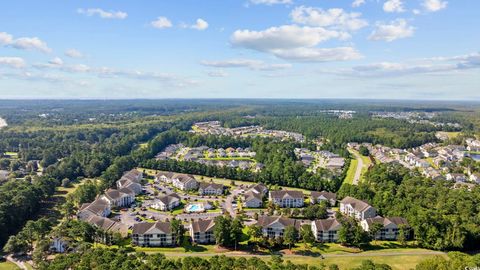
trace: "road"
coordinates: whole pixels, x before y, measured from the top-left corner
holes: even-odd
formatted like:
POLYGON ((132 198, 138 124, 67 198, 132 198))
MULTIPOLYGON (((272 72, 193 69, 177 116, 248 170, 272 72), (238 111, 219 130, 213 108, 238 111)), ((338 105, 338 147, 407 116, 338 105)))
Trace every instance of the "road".
POLYGON ((362 157, 361 157, 359 153, 350 149, 348 149, 351 154, 354 155, 357 161, 358 162, 353 180, 353 185, 358 185, 361 175, 363 166, 364 166, 362 157))

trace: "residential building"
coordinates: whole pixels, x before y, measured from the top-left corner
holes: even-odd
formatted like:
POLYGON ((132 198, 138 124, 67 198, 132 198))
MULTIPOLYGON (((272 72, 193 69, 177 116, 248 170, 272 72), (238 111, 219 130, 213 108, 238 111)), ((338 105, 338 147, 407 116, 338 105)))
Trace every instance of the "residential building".
MULTIPOLYGON (((105 217, 97 216, 90 216, 89 218, 84 221, 102 230, 103 231, 111 234, 115 233, 119 233, 121 236, 126 237, 128 234, 128 226, 125 224, 118 222, 114 221, 111 219, 105 217)), ((103 242, 107 242, 107 235, 105 235, 99 239, 103 242)))
POLYGON ((137 195, 141 193, 142 193, 142 185, 138 182, 124 178, 122 178, 116 182, 117 189, 127 188, 133 190, 135 193, 137 195))
POLYGON ((480 184, 480 173, 475 173, 471 174, 469 179, 471 180, 469 181, 475 182, 480 184))
POLYGON ((285 217, 279 216, 281 217, 269 216, 260 216, 258 219, 257 225, 262 228, 262 234, 266 237, 272 238, 283 237, 285 228, 289 226, 293 226, 299 230, 301 226, 301 221, 285 217))
POLYGON ((317 241, 322 242, 337 242, 339 237, 338 232, 341 228, 341 224, 338 220, 335 218, 316 220, 311 223, 311 225, 312 231, 317 241))
POLYGON ((295 208, 302 207, 304 204, 304 197, 303 192, 299 191, 285 190, 281 190, 277 191, 270 191, 269 196, 269 201, 271 201, 275 204, 283 208, 295 208))
POLYGON ((401 217, 384 217, 379 216, 372 218, 367 218, 361 221, 361 225, 364 231, 368 231, 372 228, 373 224, 378 223, 384 226, 375 234, 374 238, 378 240, 397 240, 398 238, 400 225, 403 225, 407 227, 409 226, 407 220, 401 217))
POLYGON ((367 218, 371 218, 376 216, 377 212, 375 208, 370 205, 366 202, 347 196, 340 202, 340 212, 344 214, 355 218, 358 220, 363 220, 367 218))
POLYGON ((460 173, 448 173, 446 176, 446 180, 448 180, 458 182, 464 182, 468 179, 467 178, 464 174, 460 173))
POLYGON ((172 193, 167 195, 159 197, 157 201, 151 205, 152 208, 163 211, 169 211, 177 207, 181 204, 181 200, 180 196, 174 193, 172 193))
POLYGON ((198 190, 199 195, 203 196, 206 195, 223 195, 224 191, 224 185, 210 182, 209 183, 205 182, 200 182, 198 190))
POLYGON ((77 215, 80 220, 85 220, 89 218, 90 216, 94 216, 107 217, 111 212, 110 204, 106 201, 101 199, 97 199, 91 203, 86 203, 82 204, 77 215))
POLYGON ((160 183, 158 182, 171 183, 172 181, 172 177, 173 179, 174 173, 172 172, 160 172, 155 175, 155 182, 160 183))
POLYGON ((312 204, 319 203, 322 201, 328 201, 331 206, 335 206, 336 204, 336 194, 331 192, 321 191, 322 192, 312 191, 310 197, 310 201, 312 204))
POLYGON ((111 207, 124 207, 128 206, 134 202, 135 198, 135 192, 132 190, 128 188, 122 188, 118 190, 116 189, 108 189, 104 194, 99 197, 103 200, 104 200, 109 203, 111 207))
POLYGON ((140 183, 143 177, 143 173, 135 169, 133 169, 125 173, 122 177, 123 179, 127 179, 134 182, 140 183))
POLYGON ((132 232, 132 244, 136 246, 170 246, 174 245, 174 240, 171 229, 171 226, 169 222, 162 222, 158 221, 154 223, 138 223, 133 225, 132 232))
POLYGON ((268 192, 268 188, 265 185, 261 184, 257 184, 250 187, 250 188, 244 195, 243 205, 248 208, 258 208, 262 207, 263 203, 263 199, 268 192))
POLYGON ((175 174, 172 178, 172 182, 173 186, 181 190, 196 190, 198 187, 198 183, 195 179, 193 175, 181 174, 175 174))
POLYGON ((214 229, 215 225, 214 219, 197 219, 199 220, 194 220, 190 223, 189 228, 190 236, 193 243, 203 243, 201 244, 215 243, 214 229))

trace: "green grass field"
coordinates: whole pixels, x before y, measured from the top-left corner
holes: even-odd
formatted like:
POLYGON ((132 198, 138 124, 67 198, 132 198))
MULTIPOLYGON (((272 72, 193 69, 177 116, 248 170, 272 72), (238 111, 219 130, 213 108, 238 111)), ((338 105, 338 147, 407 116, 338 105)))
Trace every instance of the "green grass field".
POLYGON ((349 184, 353 184, 353 180, 355 175, 356 169, 358 165, 358 161, 356 159, 352 159, 350 163, 349 170, 348 168, 347 174, 343 182, 344 183, 349 184))
POLYGON ((18 267, 14 264, 10 262, 0 262, 0 270, 16 270, 21 268, 18 267))

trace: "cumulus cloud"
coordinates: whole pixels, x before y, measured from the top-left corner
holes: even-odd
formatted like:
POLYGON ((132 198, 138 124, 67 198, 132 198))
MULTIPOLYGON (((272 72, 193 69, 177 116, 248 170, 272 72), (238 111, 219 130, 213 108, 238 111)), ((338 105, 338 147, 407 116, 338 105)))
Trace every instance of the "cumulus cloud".
POLYGON ((291 67, 291 64, 270 64, 263 62, 265 61, 250 59, 228 59, 230 60, 214 61, 202 61, 201 64, 207 66, 211 67, 224 68, 242 68, 240 67, 248 68, 252 70, 257 70, 268 71, 286 69, 291 67))
POLYGON ((12 43, 13 41, 13 36, 5 32, 0 32, 0 45, 7 45, 12 43))
POLYGON ((376 28, 369 37, 370 40, 379 41, 381 40, 389 42, 399 39, 405 38, 413 36, 415 28, 409 25, 405 19, 398 19, 386 24, 384 23, 377 23, 376 28))
POLYGON ((446 8, 448 3, 447 1, 439 0, 424 0, 423 5, 423 6, 427 11, 432 12, 436 12, 438 11, 446 8))
POLYGON ((0 66, 5 66, 13 68, 22 68, 26 66, 26 63, 24 59, 19 57, 0 57, 0 66))
POLYGON ((354 0, 352 3, 352 7, 357 8, 355 7, 359 7, 364 4, 365 4, 365 0, 354 0))
POLYGON ((82 58, 83 56, 83 54, 79 51, 75 49, 67 49, 69 50, 65 51, 65 55, 72 58, 82 58))
POLYGON ((40 51, 45 53, 49 53, 52 51, 45 42, 40 39, 37 37, 23 37, 15 39, 12 35, 5 32, 0 32, 0 45, 13 47, 14 48, 24 50, 35 50, 40 51))
POLYGON ((348 70, 339 71, 337 74, 352 76, 372 77, 387 76, 401 76, 417 74, 423 74, 447 72, 455 72, 468 69, 480 68, 480 53, 474 53, 470 54, 451 57, 438 57, 419 60, 411 60, 404 63, 388 62, 382 62, 356 66, 348 70))
POLYGON ((285 4, 291 4, 294 2, 291 0, 250 0, 250 3, 257 5, 261 4, 268 5, 285 4))
POLYGON ((77 13, 82 14, 88 16, 99 16, 100 18, 109 19, 126 19, 128 15, 126 12, 118 11, 106 11, 102 9, 98 8, 91 8, 85 9, 79 8, 78 10, 77 8, 77 13))
POLYGON ((227 77, 228 75, 229 74, 222 70, 217 70, 213 71, 209 71, 207 74, 209 75, 207 76, 214 77, 227 77))
POLYGON ((235 47, 240 47, 273 54, 280 58, 295 61, 316 61, 320 62, 325 61, 350 60, 359 58, 360 54, 350 47, 332 48, 317 48, 316 46, 323 42, 332 39, 338 39, 343 40, 351 37, 348 33, 340 31, 328 30, 322 27, 315 27, 292 25, 284 25, 277 27, 272 27, 262 31, 240 30, 235 31, 231 38, 231 44, 235 47))
POLYGON ((209 24, 204 20, 200 18, 197 19, 195 24, 191 26, 191 28, 202 31, 208 28, 209 24))
POLYGON ((387 0, 383 5, 383 10, 386 12, 391 12, 389 13, 396 12, 403 12, 405 11, 404 4, 402 1, 403 0, 387 0))
POLYGON ((61 58, 57 57, 53 58, 53 59, 49 61, 49 64, 60 66, 64 64, 64 62, 61 58))
POLYGON ((172 27, 172 23, 171 22, 168 18, 162 16, 160 17, 159 17, 155 20, 151 22, 151 24, 154 28, 161 29, 168 28, 172 27))
POLYGON ((294 9, 290 14, 293 22, 306 25, 320 27, 329 27, 333 29, 349 30, 352 31, 360 29, 368 25, 367 21, 360 18, 362 13, 357 13, 355 12, 349 13, 340 8, 335 8, 324 10, 320 8, 300 6, 294 9))

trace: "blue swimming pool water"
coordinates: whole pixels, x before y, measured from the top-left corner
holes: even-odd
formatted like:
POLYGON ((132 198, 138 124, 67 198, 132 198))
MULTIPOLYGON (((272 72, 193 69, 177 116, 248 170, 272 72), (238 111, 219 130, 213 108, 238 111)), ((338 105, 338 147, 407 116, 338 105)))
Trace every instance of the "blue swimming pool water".
POLYGON ((192 212, 196 212, 203 211, 203 207, 201 205, 197 204, 192 204, 187 207, 187 211, 192 212))

